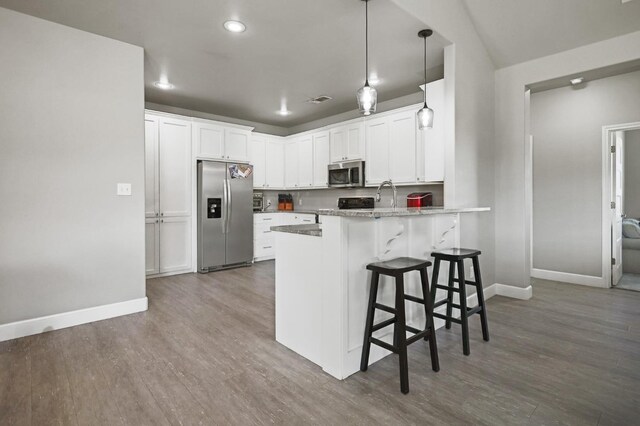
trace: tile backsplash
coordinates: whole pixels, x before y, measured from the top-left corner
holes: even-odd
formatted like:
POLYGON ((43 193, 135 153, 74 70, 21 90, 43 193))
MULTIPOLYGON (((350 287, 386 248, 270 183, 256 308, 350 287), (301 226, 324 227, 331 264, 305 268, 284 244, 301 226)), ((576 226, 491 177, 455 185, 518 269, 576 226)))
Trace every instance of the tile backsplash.
MULTIPOLYGON (((270 200, 271 206, 267 211, 277 211, 278 193, 292 194, 294 201, 294 210, 312 210, 324 208, 336 208, 338 197, 346 197, 375 196, 377 188, 361 188, 345 189, 329 188, 327 189, 318 189, 298 191, 286 190, 275 191, 271 190, 257 190, 254 192, 262 192, 264 196, 264 203, 265 208, 270 200)), ((432 185, 397 186, 397 191, 398 207, 406 207, 406 198, 408 194, 415 192, 433 192, 433 206, 443 206, 444 192, 442 183, 432 185)), ((382 199, 378 207, 390 207, 392 199, 392 191, 388 186, 382 189, 382 199)))

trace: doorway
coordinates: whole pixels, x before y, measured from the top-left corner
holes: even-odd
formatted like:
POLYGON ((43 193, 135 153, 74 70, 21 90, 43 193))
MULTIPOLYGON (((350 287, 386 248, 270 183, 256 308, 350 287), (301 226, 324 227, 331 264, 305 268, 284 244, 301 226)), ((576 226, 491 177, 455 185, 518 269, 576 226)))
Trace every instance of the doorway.
POLYGON ((603 219, 611 237, 607 239, 610 244, 609 249, 603 253, 611 253, 610 285, 615 288, 640 291, 640 173, 636 170, 640 164, 640 122, 603 127, 603 144, 607 161, 608 170, 604 175, 608 181, 604 183, 603 187, 608 188, 608 198, 602 197, 610 203, 603 206, 603 219), (607 208, 609 213, 605 214, 607 208))

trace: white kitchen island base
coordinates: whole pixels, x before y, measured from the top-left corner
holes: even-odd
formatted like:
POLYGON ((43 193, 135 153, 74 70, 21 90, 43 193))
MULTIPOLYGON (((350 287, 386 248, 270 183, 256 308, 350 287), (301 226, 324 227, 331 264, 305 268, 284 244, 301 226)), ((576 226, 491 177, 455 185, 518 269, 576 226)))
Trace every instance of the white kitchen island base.
MULTIPOLYGON (((272 228, 276 231, 276 340, 322 367, 325 372, 339 379, 344 379, 359 370, 371 274, 366 268, 367 263, 404 256, 429 259, 432 250, 459 246, 459 214, 463 212, 484 211, 489 209, 430 210, 420 214, 411 209, 398 209, 397 214, 378 217, 359 216, 352 211, 321 216, 321 228, 312 235, 297 233, 295 227, 272 228)), ((406 303, 406 323, 422 330, 425 325, 424 306, 413 303, 406 303)), ((395 286, 390 277, 381 276, 378 297, 379 302, 394 306, 395 286)), ((405 274, 405 293, 422 297, 418 272, 405 274)), ((371 365, 391 352, 372 344, 369 361, 371 365)), ((374 332, 375 337, 392 344, 393 326, 374 332)), ((391 314, 377 311, 376 322, 386 319, 391 314)), ((441 281, 447 280, 447 271, 441 271, 441 281)), ((444 297, 444 292, 439 292, 437 299, 444 297)))

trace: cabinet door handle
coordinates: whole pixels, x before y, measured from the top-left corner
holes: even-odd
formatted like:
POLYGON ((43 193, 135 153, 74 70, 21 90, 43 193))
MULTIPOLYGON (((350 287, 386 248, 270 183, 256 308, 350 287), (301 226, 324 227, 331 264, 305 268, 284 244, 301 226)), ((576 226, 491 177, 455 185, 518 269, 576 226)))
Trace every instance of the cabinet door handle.
POLYGON ((157 219, 156 218, 155 223, 158 223, 160 221, 157 219))
POLYGON ((164 216, 164 213, 160 213, 160 216, 164 216))
POLYGON ((161 223, 164 223, 164 221, 165 220, 161 219, 161 223))
POLYGON ((158 217, 159 213, 157 212, 155 212, 155 216, 158 217))
POLYGON ((272 246, 263 246, 263 249, 268 249, 272 248, 272 246))

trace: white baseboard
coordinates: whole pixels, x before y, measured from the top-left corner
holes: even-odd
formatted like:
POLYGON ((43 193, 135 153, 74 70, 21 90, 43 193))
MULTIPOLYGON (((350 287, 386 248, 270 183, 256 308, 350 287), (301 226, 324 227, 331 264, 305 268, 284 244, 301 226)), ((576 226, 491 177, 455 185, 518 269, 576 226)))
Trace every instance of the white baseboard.
POLYGON ((127 301, 62 313, 0 325, 0 342, 27 336, 74 326, 144 311, 148 310, 148 299, 145 297, 127 301))
POLYGON ((608 287, 605 282, 603 277, 591 276, 569 273, 531 268, 531 277, 535 278, 568 283, 596 287, 608 287))
MULTIPOLYGON (((529 300, 532 296, 533 290, 531 285, 525 288, 496 283, 489 287, 494 287, 494 294, 500 296, 518 299, 525 300, 529 300)), ((485 288, 485 295, 487 291, 485 288)))

